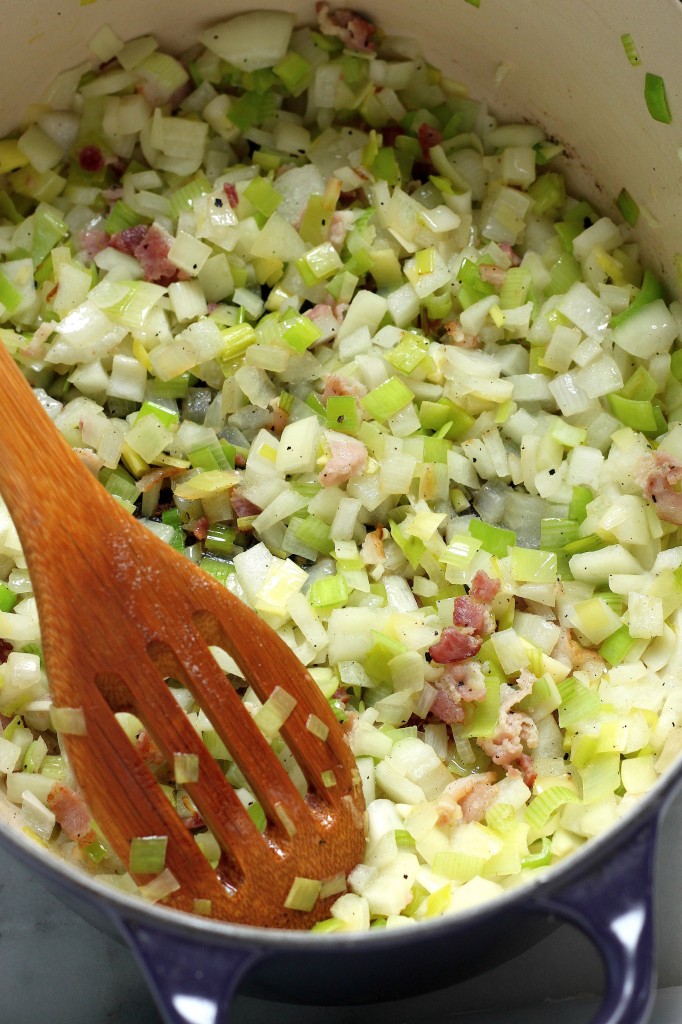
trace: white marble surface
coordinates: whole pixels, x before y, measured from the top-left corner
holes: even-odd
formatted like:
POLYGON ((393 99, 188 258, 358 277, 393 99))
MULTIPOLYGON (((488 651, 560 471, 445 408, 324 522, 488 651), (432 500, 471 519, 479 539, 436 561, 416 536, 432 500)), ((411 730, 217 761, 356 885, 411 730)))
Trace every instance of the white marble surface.
MULTIPOLYGON (((0 849, 0 986, 3 1007, 12 1008, 11 1018, 26 1024, 74 1024, 160 1024, 160 1019, 129 951, 83 921, 43 888, 25 868, 0 849)), ((332 1008, 291 1007, 238 997, 232 1013, 231 1024, 347 1024, 542 1024, 588 1024, 595 1002, 584 994, 599 991, 601 972, 598 955, 581 935, 563 926, 542 944, 510 962, 463 985, 423 997, 374 1007, 332 1008)), ((658 878, 658 964, 660 989, 651 1024, 679 1024, 682 1019, 682 901, 679 897, 682 862, 682 794, 676 801, 663 825, 658 878)), ((0 1019, 10 1021, 3 1012, 0 1019)))

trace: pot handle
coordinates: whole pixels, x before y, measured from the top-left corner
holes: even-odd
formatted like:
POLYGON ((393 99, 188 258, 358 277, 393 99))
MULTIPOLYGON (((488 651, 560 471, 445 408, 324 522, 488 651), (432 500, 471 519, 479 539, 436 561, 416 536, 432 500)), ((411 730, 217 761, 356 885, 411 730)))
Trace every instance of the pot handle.
POLYGON ((533 899, 531 908, 556 916, 577 927, 594 943, 602 957, 606 973, 606 989, 602 1003, 592 1024, 643 1024, 653 1001, 655 977, 653 911, 655 858, 659 817, 655 815, 640 828, 624 849, 618 849, 612 858, 605 858, 590 875, 563 891, 533 899))
POLYGON ((165 1024, 227 1024, 229 1010, 242 979, 266 954, 261 950, 211 944, 207 941, 124 920, 116 915, 116 925, 141 968, 165 1024))

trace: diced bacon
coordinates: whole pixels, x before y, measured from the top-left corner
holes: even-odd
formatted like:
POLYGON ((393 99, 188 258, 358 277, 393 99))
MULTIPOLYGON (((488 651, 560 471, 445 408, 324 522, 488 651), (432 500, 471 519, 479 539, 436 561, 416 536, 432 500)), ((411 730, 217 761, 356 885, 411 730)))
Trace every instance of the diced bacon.
POLYGON ((517 760, 514 767, 507 773, 512 775, 515 767, 521 774, 525 785, 531 790, 537 778, 537 773, 534 764, 530 755, 523 753, 517 760))
POLYGON ((82 848, 94 841, 96 837, 93 827, 90 813, 82 797, 76 792, 62 783, 55 781, 47 796, 47 804, 54 814, 57 822, 68 837, 82 848))
POLYGON ((196 539, 202 541, 206 539, 210 525, 209 519, 205 516, 201 516, 194 525, 193 533, 196 539))
POLYGON ((602 675, 606 667, 605 661, 595 650, 583 647, 573 636, 569 628, 562 628, 558 640, 551 652, 551 656, 571 670, 579 670, 585 672, 592 678, 596 680, 602 675))
POLYGON ((468 334, 464 332, 459 321, 449 321, 444 324, 444 328, 448 340, 458 347, 466 349, 475 349, 480 347, 481 343, 479 336, 468 334))
POLYGON ((448 664, 436 686, 456 693, 459 699, 464 702, 479 702, 485 699, 487 691, 485 681, 482 670, 478 662, 471 661, 448 664))
POLYGON ((338 250, 342 248, 347 234, 355 218, 353 212, 349 210, 334 211, 331 219, 328 238, 332 245, 338 250))
POLYGON ((122 253, 133 256, 136 249, 146 237, 148 232, 148 227, 143 224, 139 224, 124 229, 112 235, 108 245, 122 253))
POLYGON ((436 128, 426 123, 421 123, 418 129, 418 140, 421 147, 424 160, 430 163, 430 149, 438 145, 442 142, 442 133, 436 128))
POLYGON ((314 344, 320 344, 332 340, 336 335, 348 307, 347 304, 337 304, 333 306, 326 303, 319 303, 307 310, 302 314, 314 323, 322 333, 314 344))
POLYGON ((480 570, 474 575, 469 592, 469 596, 474 599, 485 604, 491 604, 494 599, 500 590, 501 584, 499 580, 490 577, 482 570, 480 570))
MULTIPOLYGON (((476 654, 482 645, 483 637, 494 631, 495 621, 486 605, 470 595, 455 598, 453 605, 453 626, 444 628, 439 641, 429 649, 429 653, 434 661, 440 664, 459 662, 476 654)), ((484 592, 489 593, 491 588, 484 587, 484 592)), ((481 590, 475 588, 479 594, 481 590)))
POLYGON ((367 460, 367 449, 364 443, 352 437, 330 430, 326 430, 325 435, 331 454, 324 468, 317 478, 324 487, 334 486, 346 482, 351 478, 362 473, 367 460))
POLYGON ((480 264, 478 269, 482 280, 497 287, 503 285, 508 271, 504 268, 493 264, 480 264))
POLYGON ((164 479, 174 477, 182 474, 187 471, 183 468, 173 467, 159 467, 151 470, 140 478, 136 483, 137 490, 141 493, 146 493, 157 485, 162 483, 164 479))
POLYGON ((439 640, 428 649, 431 659, 439 664, 445 664, 462 661, 474 655, 480 650, 482 639, 464 632, 457 628, 448 626, 444 628, 439 640))
POLYGON ((289 415, 286 410, 282 409, 276 400, 272 406, 272 413, 271 422, 266 425, 266 429, 270 430, 273 435, 280 437, 289 420, 289 415))
POLYGON ((384 562, 386 556, 383 543, 383 539, 385 532, 383 526, 378 526, 374 531, 368 532, 362 544, 361 553, 363 560, 366 565, 378 565, 384 562))
POLYGON ((86 468, 91 472, 93 476, 97 476, 102 468, 103 464, 103 460, 91 448, 73 448, 75 453, 86 468))
POLYGON ((682 463, 673 456, 659 451, 648 454, 639 460, 632 473, 633 480, 641 487, 646 498, 654 504, 658 518, 666 522, 682 525, 682 493, 673 489, 682 479, 682 463))
POLYGON ((101 171, 105 165, 105 156, 102 150, 97 146, 93 145, 89 145, 82 148, 78 153, 78 162, 81 169, 87 172, 95 173, 101 171))
POLYGON ((451 693, 446 690, 439 690, 431 706, 430 711, 437 719, 447 724, 455 724, 464 721, 464 710, 459 701, 455 699, 451 693))
POLYGON ((195 810, 188 816, 181 819, 183 824, 188 830, 193 831, 204 826, 204 822, 203 818, 199 812, 195 810))
POLYGON ((455 824, 462 819, 466 821, 480 821, 496 795, 492 787, 498 780, 494 772, 487 772, 479 775, 470 775, 453 781, 445 787, 438 801, 437 808, 439 816, 438 825, 446 827, 455 824))
POLYGON ((367 390, 363 384, 359 381, 352 380, 339 374, 334 373, 328 375, 325 381, 324 388, 320 397, 324 405, 330 396, 351 396, 360 398, 367 394, 367 390))
POLYGON ((0 639, 0 664, 4 664, 7 660, 9 656, 9 654, 13 652, 13 645, 4 639, 0 639))
POLYGON ((223 184, 223 190, 229 202, 230 206, 234 209, 239 205, 239 197, 236 188, 233 184, 227 182, 223 184))
POLYGON ((509 243, 503 242, 499 244, 499 248, 507 255, 511 262, 511 265, 515 267, 521 265, 521 258, 513 249, 509 243))
POLYGON ((171 236, 163 229, 154 223, 147 230, 145 236, 134 249, 133 254, 142 267, 145 280, 165 287, 174 282, 187 279, 187 275, 168 259, 168 254, 172 241, 171 236))
POLYGON ((237 518, 242 518, 255 516, 261 513, 262 509, 240 493, 237 489, 232 489, 230 496, 230 503, 234 511, 237 518))
POLYGON ((162 753, 146 731, 142 730, 138 735, 135 744, 135 749, 150 770, 155 771, 159 769, 164 763, 164 758, 162 753))
POLYGON ((376 48, 376 43, 373 38, 376 32, 376 27, 370 22, 357 13, 349 9, 341 8, 331 11, 328 3, 323 0, 319 0, 316 5, 316 9, 320 31, 324 34, 340 38, 346 48, 360 52, 373 52, 376 48))
POLYGON ((516 704, 531 692, 536 677, 525 668, 519 676, 516 688, 505 684, 501 688, 501 702, 495 729, 491 738, 478 738, 478 744, 494 763, 505 768, 508 772, 521 771, 525 778, 531 774, 531 768, 527 760, 527 749, 532 749, 537 745, 538 739, 537 727, 531 717, 525 713, 513 710, 516 704))
POLYGON ((486 628, 486 610, 482 604, 468 596, 454 598, 453 611, 453 625, 462 627, 470 632, 482 635, 490 630, 486 628))
POLYGON ((111 244, 108 234, 102 228, 89 228, 81 231, 78 236, 80 248, 91 258, 95 256, 100 252, 111 244))

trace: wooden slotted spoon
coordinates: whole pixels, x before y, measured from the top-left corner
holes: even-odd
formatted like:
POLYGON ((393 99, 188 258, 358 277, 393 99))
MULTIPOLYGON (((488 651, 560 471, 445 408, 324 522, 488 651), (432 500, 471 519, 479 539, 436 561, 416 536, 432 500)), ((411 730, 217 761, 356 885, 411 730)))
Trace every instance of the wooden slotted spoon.
MULTIPOLYGON (((128 865, 133 837, 167 836, 166 868, 180 885, 166 904, 243 924, 303 929, 328 914, 332 896, 318 898, 310 912, 284 907, 295 878, 326 881, 348 871, 363 858, 363 802, 353 756, 324 697, 301 663, 270 627, 225 588, 155 536, 112 499, 61 437, 0 341, 0 490, 16 525, 31 576, 39 613, 45 663, 55 706, 82 709, 87 732, 61 737, 93 817, 123 863, 128 865), (113 714, 124 709, 137 715, 171 767, 176 754, 198 755, 198 779, 185 787, 221 847, 221 859, 215 872, 113 714), (215 644, 230 652, 262 702, 279 686, 297 702, 280 731, 309 783, 307 796, 302 798, 208 648, 215 644), (178 679, 191 690, 263 807, 268 824, 262 836, 168 688, 165 678, 178 679)), ((154 876, 137 874, 134 880, 143 885, 154 876)))

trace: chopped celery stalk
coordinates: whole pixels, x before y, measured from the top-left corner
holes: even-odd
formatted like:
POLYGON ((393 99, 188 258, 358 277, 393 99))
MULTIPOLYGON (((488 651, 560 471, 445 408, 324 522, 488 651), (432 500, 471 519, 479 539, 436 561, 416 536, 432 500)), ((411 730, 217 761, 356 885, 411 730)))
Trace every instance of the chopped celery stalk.
POLYGON ((129 858, 129 870, 134 874, 160 874, 165 868, 166 855, 168 840, 168 836, 144 836, 142 837, 135 837, 131 840, 129 858))
POLYGON ((320 892, 321 882, 318 880, 300 877, 296 877, 285 900, 285 908, 308 912, 313 908, 320 892))
POLYGON ((394 416, 408 405, 414 397, 414 393, 398 377, 392 377, 360 399, 360 403, 369 414, 380 422, 384 422, 394 416))
POLYGON ((308 592, 309 603, 314 607, 341 607, 347 600, 349 592, 347 582, 342 575, 323 577, 314 581, 308 592))
POLYGON ((622 188, 616 200, 616 203, 624 219, 631 227, 635 226, 639 217, 640 210, 638 205, 627 190, 622 188))
POLYGON ((569 507, 569 518, 581 524, 585 519, 587 514, 586 509, 587 505, 594 500, 594 493, 589 487, 582 485, 574 487, 571 500, 569 507))
POLYGON ((124 201, 119 199, 115 203, 107 219, 104 224, 104 229, 109 235, 113 235, 144 222, 144 218, 140 216, 124 201))
POLYGON ((471 535, 481 541, 483 550, 498 557, 506 557, 509 547, 513 547, 516 542, 516 535, 513 531, 491 525, 481 519, 473 518, 469 525, 469 531, 471 535))
POLYGON ((327 400, 325 411, 327 426, 331 429, 356 436, 360 423, 356 399, 352 396, 341 396, 331 395, 327 400))
POLYGON ((321 329, 309 318, 299 314, 287 315, 282 330, 282 335, 285 341, 296 351, 300 353, 305 351, 322 337, 321 329))
POLYGON ((556 554, 550 552, 514 547, 511 552, 512 562, 512 571, 515 578, 521 581, 539 583, 557 582, 557 559, 556 554))
POLYGON ((610 325, 613 328, 620 326, 636 312, 643 307, 660 298, 664 298, 664 290, 659 280, 648 270, 645 270, 640 290, 637 296, 626 309, 611 318, 610 325))
POLYGON ((521 858, 521 867, 523 870, 534 869, 541 867, 548 866, 552 860, 552 845, 550 837, 544 836, 540 842, 540 846, 539 850, 533 851, 521 858))
POLYGON ((625 658, 636 641, 630 634, 625 624, 606 639, 599 648, 598 654, 612 666, 618 665, 625 658))
POLYGON ((633 66, 638 66, 641 64, 641 60, 631 33, 623 33, 621 36, 621 41, 624 51, 629 62, 633 66))
POLYGON ((652 401, 642 401, 625 398, 621 395, 613 393, 607 396, 611 412, 620 422, 636 431, 640 431, 644 433, 657 433, 659 426, 652 401))
POLYGON ((555 812, 567 803, 579 803, 580 799, 574 790, 564 786, 553 786, 546 789, 530 801, 526 810, 526 820, 533 828, 543 828, 555 812))
POLYGON ((661 76, 647 72, 645 76, 645 85, 644 89, 646 105, 650 114, 653 119, 662 123, 667 124, 671 123, 672 117, 667 98, 664 80, 661 76))
POLYGON ((268 179, 259 176, 254 178, 244 191, 244 195, 257 210, 267 218, 275 211, 282 201, 282 196, 276 190, 268 179))
POLYGON ((0 581, 0 612, 11 612, 16 604, 19 596, 10 590, 6 583, 0 581))
POLYGON ((558 687, 562 702, 559 708, 559 724, 562 729, 592 717, 597 714, 600 703, 597 691, 589 689, 572 677, 569 678, 560 683, 558 687))
POLYGON ((541 520, 541 534, 540 547, 552 551, 557 551, 578 538, 578 523, 572 519, 546 518, 541 520))

